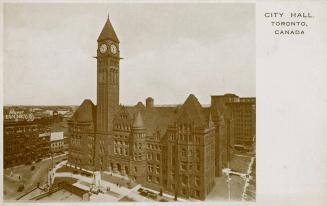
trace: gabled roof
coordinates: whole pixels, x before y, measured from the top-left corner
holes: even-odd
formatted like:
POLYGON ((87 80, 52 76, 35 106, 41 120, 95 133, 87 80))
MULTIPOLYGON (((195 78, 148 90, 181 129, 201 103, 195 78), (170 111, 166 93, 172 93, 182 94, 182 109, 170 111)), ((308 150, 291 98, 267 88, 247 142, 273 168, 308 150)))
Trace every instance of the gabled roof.
POLYGON ((94 104, 93 104, 91 100, 87 99, 83 101, 83 102, 80 106, 76 111, 72 117, 72 121, 81 122, 92 122, 96 120, 96 108, 94 104))
POLYGON ((106 22, 99 36, 97 41, 100 41, 109 39, 119 43, 119 40, 109 19, 109 17, 108 17, 106 22))
POLYGON ((130 115, 135 117, 135 123, 139 112, 142 118, 144 126, 146 130, 147 135, 152 136, 155 132, 159 131, 161 133, 160 134, 164 135, 169 123, 170 123, 173 118, 174 115, 176 115, 176 107, 154 107, 150 109, 145 109, 147 108, 140 107, 140 105, 137 105, 133 106, 128 106, 126 107, 130 115))
POLYGON ((190 94, 178 112, 178 116, 177 121, 182 121, 182 119, 186 120, 191 120, 197 126, 205 126, 206 124, 206 119, 203 112, 203 109, 197 98, 192 94, 190 94))
POLYGON ((165 136, 168 125, 173 125, 174 123, 178 123, 184 120, 191 122, 198 126, 208 127, 210 118, 210 107, 202 107, 198 100, 194 95, 190 95, 186 100, 183 105, 156 106, 150 109, 144 107, 144 105, 139 102, 136 106, 124 106, 127 110, 131 117, 134 117, 133 125, 140 126, 142 121, 145 129, 148 136, 151 136, 156 133, 157 134, 159 133, 161 137, 165 136))

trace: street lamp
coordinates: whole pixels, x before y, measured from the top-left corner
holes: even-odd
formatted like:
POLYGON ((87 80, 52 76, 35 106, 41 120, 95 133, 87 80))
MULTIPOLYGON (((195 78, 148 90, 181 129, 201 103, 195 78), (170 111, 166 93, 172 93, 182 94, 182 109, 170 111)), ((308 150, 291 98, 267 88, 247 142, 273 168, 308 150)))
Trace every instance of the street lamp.
POLYGON ((228 199, 230 202, 231 198, 230 183, 230 181, 231 179, 229 175, 231 171, 231 169, 229 168, 225 168, 222 170, 223 172, 227 177, 228 191, 228 199))

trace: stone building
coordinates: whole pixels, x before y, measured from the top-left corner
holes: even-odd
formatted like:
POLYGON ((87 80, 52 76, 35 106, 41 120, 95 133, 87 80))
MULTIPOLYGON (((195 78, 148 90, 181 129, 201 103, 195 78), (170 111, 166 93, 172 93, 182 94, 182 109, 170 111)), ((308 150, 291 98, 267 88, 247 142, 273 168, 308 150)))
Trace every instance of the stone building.
POLYGON ((68 121, 70 137, 69 152, 68 161, 73 164, 77 166, 82 167, 86 169, 94 170, 94 164, 95 142, 95 120, 96 116, 95 105, 89 100, 84 100, 80 107, 76 111, 71 119, 68 121))
MULTIPOLYGON (((147 187, 187 198, 194 198, 204 200, 215 184, 215 177, 221 174, 216 171, 221 160, 228 157, 227 150, 221 148, 226 147, 227 143, 217 146, 217 141, 221 142, 220 138, 225 138, 226 128, 224 120, 227 115, 221 115, 216 107, 203 107, 193 94, 189 95, 183 104, 172 106, 156 106, 152 97, 145 99, 146 105, 140 102, 133 106, 120 105, 119 100, 120 42, 108 17, 98 39, 97 60, 97 103, 96 107, 90 100, 85 100, 69 121, 70 143, 68 160, 70 164, 92 170, 108 171, 127 176, 132 180, 142 184, 147 187), (222 149, 226 154, 221 155, 222 149), (217 131, 222 137, 217 135, 217 131)), ((219 105, 213 100, 213 105, 219 105)))

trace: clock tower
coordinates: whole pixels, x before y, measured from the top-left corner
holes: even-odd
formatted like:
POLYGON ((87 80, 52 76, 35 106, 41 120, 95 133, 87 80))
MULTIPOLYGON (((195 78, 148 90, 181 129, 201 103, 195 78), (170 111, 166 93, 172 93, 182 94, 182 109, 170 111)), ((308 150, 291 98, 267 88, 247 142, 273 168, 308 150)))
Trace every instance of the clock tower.
POLYGON ((119 41, 111 23, 108 15, 108 18, 97 40, 98 44, 97 51, 97 112, 97 133, 108 134, 113 130, 113 117, 119 105, 119 64, 120 58, 119 45, 119 41))

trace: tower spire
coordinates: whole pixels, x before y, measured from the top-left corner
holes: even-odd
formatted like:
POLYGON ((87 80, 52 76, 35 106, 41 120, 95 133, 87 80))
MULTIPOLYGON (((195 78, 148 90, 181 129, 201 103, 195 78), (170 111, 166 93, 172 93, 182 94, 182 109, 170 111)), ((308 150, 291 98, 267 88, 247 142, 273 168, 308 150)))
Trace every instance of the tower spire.
POLYGON ((101 41, 109 39, 114 41, 118 43, 119 43, 119 41, 112 25, 109 19, 109 11, 108 14, 106 22, 98 38, 98 41, 101 41))

